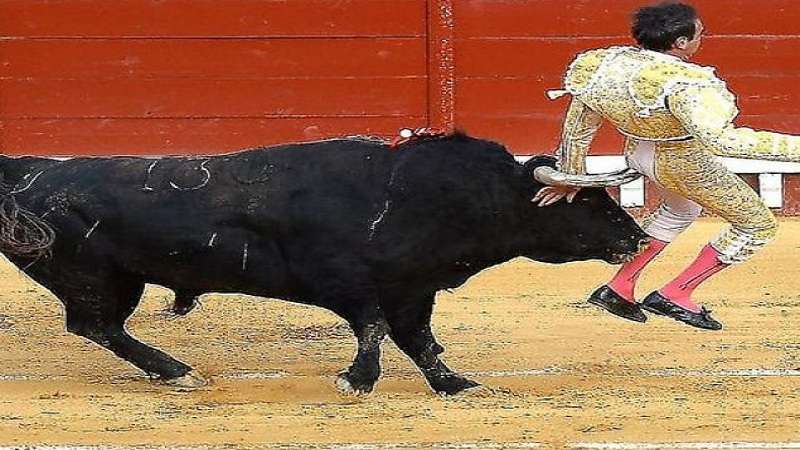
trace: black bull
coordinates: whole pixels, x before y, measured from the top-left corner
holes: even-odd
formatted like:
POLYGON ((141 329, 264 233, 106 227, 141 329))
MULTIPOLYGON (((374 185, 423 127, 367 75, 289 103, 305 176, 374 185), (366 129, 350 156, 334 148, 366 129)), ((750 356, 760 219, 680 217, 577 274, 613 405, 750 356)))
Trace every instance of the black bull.
POLYGON ((67 330, 95 342, 149 374, 179 386, 203 382, 189 366, 130 336, 124 323, 138 305, 146 282, 166 286, 176 292, 175 313, 187 314, 200 294, 211 292, 243 293, 315 305, 331 310, 348 321, 359 343, 354 363, 338 377, 337 386, 346 391, 370 392, 379 376, 380 345, 387 333, 420 369, 435 392, 455 393, 477 384, 450 370, 439 358, 444 349, 436 342, 430 324, 436 291, 456 287, 481 270, 519 256, 552 263, 592 259, 618 262, 636 252, 644 235, 634 221, 601 189, 583 189, 573 202, 540 208, 529 201, 541 186, 531 178, 534 167, 553 163, 552 158, 537 157, 522 166, 499 144, 460 135, 411 141, 392 151, 384 144, 362 140, 337 140, 260 149, 210 158, 80 158, 65 160, 0 157, 0 173, 4 182, 0 250, 29 276, 47 288, 64 303, 67 330))

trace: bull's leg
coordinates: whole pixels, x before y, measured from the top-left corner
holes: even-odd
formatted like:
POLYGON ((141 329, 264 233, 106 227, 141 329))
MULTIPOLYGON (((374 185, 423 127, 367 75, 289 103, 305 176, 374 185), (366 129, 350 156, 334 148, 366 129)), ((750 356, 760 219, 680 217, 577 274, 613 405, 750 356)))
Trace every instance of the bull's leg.
POLYGON ((159 378, 171 384, 183 387, 198 387, 205 384, 204 380, 192 371, 191 367, 173 358, 167 354, 135 339, 125 329, 125 322, 138 305, 144 287, 143 283, 132 282, 128 283, 118 279, 113 281, 109 280, 105 286, 97 286, 97 279, 94 285, 76 292, 54 289, 54 293, 62 300, 65 306, 67 330, 90 340, 102 346, 146 373, 159 378))
POLYGON ((200 293, 193 291, 189 291, 178 289, 175 292, 175 299, 174 304, 171 310, 171 313, 178 316, 183 316, 189 313, 197 306, 200 293))
POLYGON ((477 387, 479 383, 466 378, 451 370, 442 362, 438 355, 444 352, 444 348, 436 342, 430 324, 434 300, 433 295, 410 301, 398 302, 385 306, 385 313, 390 329, 390 335, 392 339, 398 346, 419 368, 429 384, 434 391, 441 394, 451 395, 456 394, 466 389, 477 387))
POLYGON ((339 374, 336 383, 338 389, 344 393, 360 395, 371 393, 380 375, 380 359, 381 351, 380 346, 388 331, 388 326, 385 319, 377 308, 355 320, 349 320, 358 343, 358 350, 352 365, 347 369, 339 374))
MULTIPOLYGON (((388 331, 388 326, 379 305, 375 286, 370 278, 370 269, 359 259, 347 254, 338 253, 332 256, 328 255, 324 258, 330 258, 324 264, 318 265, 308 264, 315 269, 303 273, 307 283, 317 288, 310 296, 315 298, 314 304, 327 308, 346 320, 350 326, 357 340, 357 351, 352 364, 337 375, 336 386, 342 393, 359 395, 371 393, 381 373, 380 363, 381 351, 380 347, 388 331), (330 274, 346 274, 346 275, 332 278, 330 274)), ((327 241, 311 248, 331 248, 327 241)))

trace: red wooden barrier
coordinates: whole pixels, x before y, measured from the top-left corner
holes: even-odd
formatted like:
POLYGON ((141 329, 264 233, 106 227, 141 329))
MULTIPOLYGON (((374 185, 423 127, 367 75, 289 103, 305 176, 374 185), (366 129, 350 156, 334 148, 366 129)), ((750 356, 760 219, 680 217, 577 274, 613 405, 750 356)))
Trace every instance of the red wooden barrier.
MULTIPOLYGON (((469 0, 457 3, 457 66, 456 117, 457 125, 475 134, 493 137, 507 144, 516 152, 529 153, 553 148, 558 142, 561 115, 568 101, 549 102, 544 95, 545 90, 560 87, 560 78, 568 63, 582 50, 613 45, 632 45, 629 35, 630 16, 634 9, 646 3, 638 0, 595 1, 589 0, 539 0, 535 2, 520 0, 469 0)), ((718 67, 718 72, 739 96, 740 124, 800 134, 798 115, 800 61, 796 56, 800 47, 800 11, 793 0, 738 0, 732 1, 698 0, 693 2, 698 8, 706 24, 708 35, 697 58, 698 62, 718 67)), ((594 154, 618 154, 622 139, 609 129, 599 135, 593 149, 594 154)))
MULTIPOLYGON (((0 146, 5 153, 209 153, 235 150, 240 146, 359 133, 393 134, 399 126, 456 127, 503 142, 520 154, 550 151, 556 144, 565 101, 547 102, 543 91, 559 86, 563 70, 576 53, 589 48, 632 43, 628 35, 630 13, 645 1, 641 0, 255 0, 27 0, 0 0, 0 87, 0 146)), ((800 12, 795 0, 695 0, 710 32, 697 60, 715 65, 739 95, 742 125, 800 133, 800 59, 795 56, 800 45, 800 12)), ((597 139, 594 153, 617 153, 621 139, 608 130, 597 139)))
POLYGON ((393 134, 402 126, 426 126, 429 102, 428 13, 426 0, 228 0, 221 2, 214 0, 0 0, 0 115, 0 149, 6 154, 129 154, 218 153, 258 145, 323 138, 348 134, 393 134))
POLYGON ((364 78, 410 76, 425 77, 427 69, 425 58, 425 40, 418 38, 390 38, 241 39, 42 39, 6 40, 0 41, 0 79, 184 79, 199 78, 218 79, 311 78, 364 78))
MULTIPOLYGON (((572 39, 582 39, 586 37, 608 36, 627 37, 631 13, 638 7, 661 1, 631 0, 459 0, 456 9, 458 38, 511 37, 560 37, 572 39)), ((691 0, 690 3, 697 7, 711 34, 742 35, 797 35, 797 25, 800 21, 800 11, 795 0, 691 0)))
POLYGON ((424 123, 425 117, 332 117, 328 118, 277 118, 267 119, 245 118, 121 119, 18 119, 3 121, 0 138, 4 148, 23 149, 25 154, 56 155, 157 155, 180 154, 215 154, 279 143, 315 140, 347 134, 347 130, 353 130, 365 134, 385 134, 392 133, 411 122, 424 123))
POLYGON ((3 36, 32 38, 51 37, 64 37, 81 39, 102 37, 115 39, 132 37, 165 38, 247 37, 252 38, 293 37, 424 37, 426 1, 414 0, 296 0, 286 1, 264 0, 126 0, 3 0, 0 4, 0 28, 3 36))

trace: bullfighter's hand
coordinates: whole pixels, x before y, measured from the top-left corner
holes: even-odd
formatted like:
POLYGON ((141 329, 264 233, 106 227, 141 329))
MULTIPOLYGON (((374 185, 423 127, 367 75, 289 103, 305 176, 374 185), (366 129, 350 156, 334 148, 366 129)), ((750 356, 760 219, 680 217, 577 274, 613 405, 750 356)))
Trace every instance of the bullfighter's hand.
POLYGON ((557 202, 566 197, 566 202, 571 203, 578 192, 579 192, 580 188, 563 186, 546 186, 538 191, 531 201, 538 204, 539 207, 548 206, 557 202))

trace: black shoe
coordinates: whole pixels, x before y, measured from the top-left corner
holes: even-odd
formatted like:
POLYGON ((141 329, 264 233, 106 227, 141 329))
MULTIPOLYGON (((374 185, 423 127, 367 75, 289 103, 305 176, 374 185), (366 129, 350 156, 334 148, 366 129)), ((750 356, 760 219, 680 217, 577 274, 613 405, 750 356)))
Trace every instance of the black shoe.
POLYGON ((656 291, 654 291, 646 297, 642 303, 642 308, 653 313, 670 317, 674 319, 695 327, 711 330, 722 330, 722 324, 714 319, 710 315, 711 311, 702 306, 699 313, 692 312, 676 304, 671 302, 656 291))
POLYGON ((606 285, 603 285, 591 294, 587 301, 592 304, 599 306, 604 309, 613 314, 626 319, 638 322, 646 322, 647 318, 640 308, 638 304, 627 301, 620 296, 606 285))

